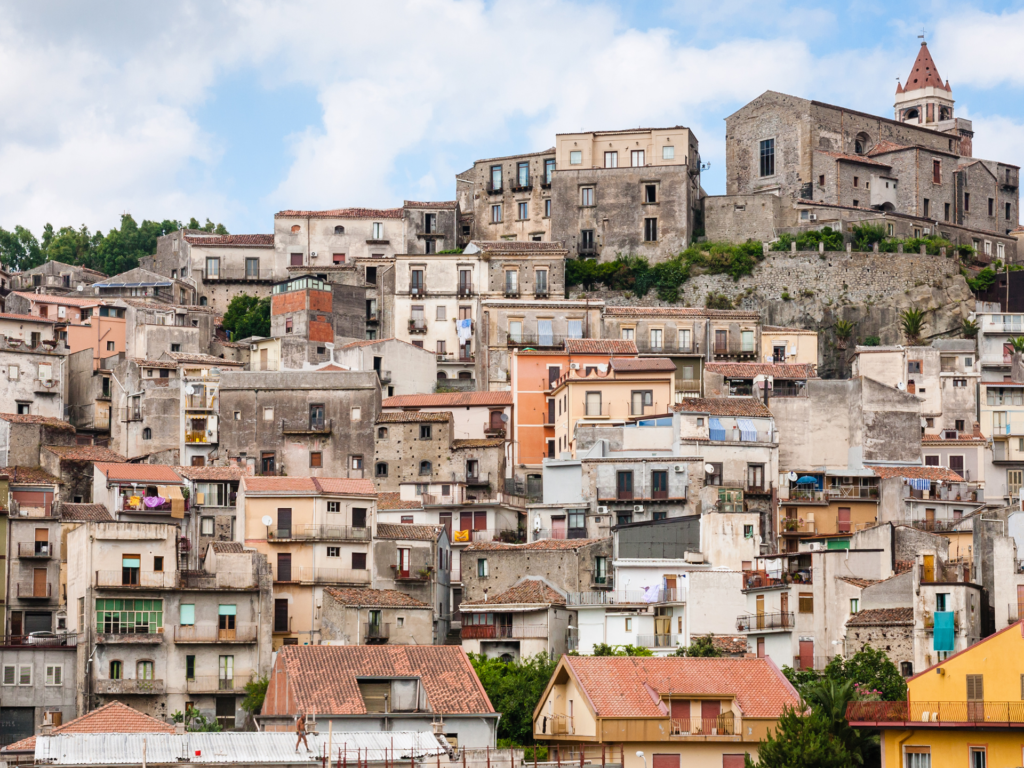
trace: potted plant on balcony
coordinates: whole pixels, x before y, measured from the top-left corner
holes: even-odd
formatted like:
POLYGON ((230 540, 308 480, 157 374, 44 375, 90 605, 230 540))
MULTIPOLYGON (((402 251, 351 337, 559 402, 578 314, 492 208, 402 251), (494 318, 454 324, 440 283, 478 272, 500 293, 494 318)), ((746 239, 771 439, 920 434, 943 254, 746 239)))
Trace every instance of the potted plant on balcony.
POLYGON ((418 577, 423 580, 427 580, 429 577, 432 569, 428 568, 423 568, 417 571, 418 577))

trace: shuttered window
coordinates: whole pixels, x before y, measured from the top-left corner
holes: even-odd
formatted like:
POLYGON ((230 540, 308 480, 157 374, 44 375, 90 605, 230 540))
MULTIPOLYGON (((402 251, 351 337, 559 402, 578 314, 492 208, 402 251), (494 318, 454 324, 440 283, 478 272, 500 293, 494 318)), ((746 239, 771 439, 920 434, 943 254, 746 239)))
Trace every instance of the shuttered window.
POLYGON ((979 674, 966 676, 967 690, 967 700, 972 701, 979 701, 984 699, 984 692, 983 675, 979 674))
POLYGON ((799 601, 798 605, 800 613, 813 613, 814 609, 813 602, 813 593, 799 593, 799 601))

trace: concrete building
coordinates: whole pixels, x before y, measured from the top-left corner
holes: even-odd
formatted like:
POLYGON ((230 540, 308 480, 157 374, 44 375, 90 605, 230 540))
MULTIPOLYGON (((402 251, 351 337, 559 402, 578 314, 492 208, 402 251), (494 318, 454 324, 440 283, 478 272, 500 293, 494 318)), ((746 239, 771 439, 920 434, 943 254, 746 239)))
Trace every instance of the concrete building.
MULTIPOLYGON (((336 344, 365 339, 364 291, 361 287, 335 283, 328 283, 319 277, 299 276, 274 285, 271 304, 271 337, 279 343, 280 370, 303 370, 332 362, 336 344)), ((259 349, 260 359, 259 370, 269 370, 263 349, 259 349)))
POLYGON ((484 240, 549 241, 553 239, 551 226, 553 211, 552 185, 556 162, 555 147, 539 152, 479 160, 468 170, 456 175, 456 192, 459 204, 459 243, 467 243, 471 240, 484 240))
MULTIPOLYGON (((2 671, 3 698, 1 707, 4 727, 0 737, 0 747, 7 748, 22 739, 29 738, 47 724, 58 726, 73 719, 76 712, 75 674, 77 636, 62 634, 45 637, 39 635, 33 638, 5 636, 0 647, 0 667, 2 671)), ((11 759, 4 751, 0 751, 0 759, 11 759)))
POLYGON ((382 338, 353 342, 337 347, 334 356, 335 362, 350 371, 375 371, 381 383, 382 397, 413 395, 432 391, 438 381, 436 357, 434 352, 395 338, 382 338))
POLYGON ((468 440, 497 439, 504 441, 509 440, 510 425, 514 423, 514 411, 511 393, 495 391, 476 392, 397 395, 384 400, 381 405, 381 413, 398 413, 410 411, 433 414, 440 413, 451 413, 454 440, 468 440))
MULTIPOLYGON (((65 390, 67 385, 65 366, 68 349, 63 340, 47 341, 42 339, 42 331, 29 330, 30 338, 26 341, 5 336, 0 341, 0 369, 6 382, 0 402, 0 412, 12 414, 28 414, 59 419, 64 417, 65 390)), ((36 323, 35 318, 30 319, 20 318, 18 324, 36 323)), ((45 324, 48 333, 52 331, 52 325, 45 324)))
POLYGON ((434 723, 442 723, 447 742, 461 749, 494 748, 499 714, 495 712, 463 649, 452 646, 320 646, 285 647, 277 653, 260 721, 265 730, 292 729, 297 712, 315 712, 318 731, 403 731, 434 732, 434 723))
POLYGON ((575 611, 566 607, 566 595, 543 579, 526 576, 510 589, 487 599, 461 603, 460 610, 462 616, 461 639, 466 652, 507 661, 526 660, 543 653, 554 660, 576 646, 575 611))
POLYGON ((45 446, 72 446, 76 444, 76 434, 73 426, 59 418, 26 414, 0 413, 0 443, 3 447, 0 451, 0 465, 31 468, 39 467, 43 459, 43 450, 45 446))
POLYGON ((380 644, 403 645, 428 645, 434 636, 434 611, 430 604, 422 602, 401 591, 388 589, 326 587, 323 592, 321 623, 321 640, 323 645, 363 645, 380 644))
POLYGON ((285 210, 275 214, 274 229, 275 262, 291 267, 319 267, 345 263, 354 259, 367 257, 386 258, 405 251, 405 230, 402 208, 382 209, 348 208, 321 211, 285 210))
POLYGON ((47 260, 39 266, 10 275, 10 290, 15 291, 22 291, 52 295, 62 295, 85 288, 106 277, 103 273, 83 267, 51 260, 47 260))
POLYGON ((753 396, 769 402, 777 397, 800 397, 805 395, 808 380, 817 378, 814 364, 741 362, 737 363, 722 363, 715 362, 704 365, 704 389, 707 397, 746 397, 753 396))
POLYGON ((190 568, 198 569, 211 543, 238 541, 244 511, 238 503, 238 490, 243 471, 239 466, 222 467, 214 466, 176 466, 174 471, 187 482, 189 515, 183 526, 183 534, 187 542, 187 560, 190 568))
POLYGON ((61 481, 61 497, 68 502, 76 504, 93 502, 94 477, 94 463, 124 463, 126 458, 100 445, 47 445, 40 453, 40 467, 61 481))
POLYGON ((619 254, 641 255, 655 262, 673 257, 690 244, 695 226, 701 224, 700 158, 697 139, 688 128, 676 126, 671 128, 643 129, 557 134, 555 151, 555 171, 552 178, 551 240, 562 242, 569 251, 579 257, 596 257, 603 261, 611 261, 619 254))
POLYGON ((811 330, 791 327, 769 326, 761 326, 761 345, 762 353, 761 358, 764 362, 800 364, 818 366, 818 332, 811 330))
POLYGON ((86 289, 85 294, 105 299, 127 298, 144 299, 154 303, 189 305, 197 304, 197 294, 195 285, 180 279, 169 278, 146 269, 139 267, 111 277, 102 278, 86 289))
POLYGON ((103 505, 118 522, 162 523, 180 527, 188 509, 188 500, 184 498, 185 483, 172 467, 164 465, 132 463, 97 463, 93 467, 93 484, 92 495, 93 503, 103 505))
POLYGON ((371 481, 324 477, 243 477, 239 487, 238 504, 244 512, 244 543, 266 557, 273 571, 274 589, 274 613, 267 621, 272 621, 274 650, 285 644, 316 643, 320 632, 320 609, 323 589, 328 586, 347 587, 371 587, 373 570, 373 540, 376 523, 376 495, 371 481))
POLYGON ((315 476, 360 478, 370 476, 364 466, 374 452, 374 422, 380 407, 380 380, 373 371, 291 372, 225 372, 220 375, 220 453, 230 462, 244 466, 249 474, 273 475, 282 472, 294 477, 315 476))
POLYGON ((32 642, 32 633, 41 632, 52 633, 63 628, 59 620, 65 617, 65 603, 59 590, 60 556, 60 521, 54 502, 59 485, 56 479, 41 471, 17 467, 3 469, 5 490, 10 492, 10 514, 5 522, 7 529, 6 571, 7 589, 5 604, 7 635, 20 638, 19 643, 32 642))
POLYGON ((401 252, 410 253, 432 254, 457 249, 458 243, 457 231, 459 215, 459 201, 427 202, 407 201, 403 203, 402 214, 404 229, 402 241, 404 245, 401 252))

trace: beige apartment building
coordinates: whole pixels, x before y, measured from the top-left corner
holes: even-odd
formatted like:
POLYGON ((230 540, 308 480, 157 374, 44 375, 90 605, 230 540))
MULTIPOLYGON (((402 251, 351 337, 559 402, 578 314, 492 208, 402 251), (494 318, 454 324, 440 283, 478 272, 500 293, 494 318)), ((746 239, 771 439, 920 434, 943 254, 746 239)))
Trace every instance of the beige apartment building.
POLYGON ((370 587, 372 582, 373 554, 372 543, 376 525, 376 494, 372 481, 341 478, 307 477, 246 477, 239 484, 239 505, 244 511, 244 544, 267 556, 273 575, 273 605, 272 628, 274 650, 285 644, 317 644, 320 640, 321 614, 324 587, 370 587))
POLYGON ((552 191, 552 180, 555 168, 555 148, 540 152, 478 160, 472 168, 456 176, 456 190, 461 213, 460 238, 464 243, 472 239, 487 240, 551 241, 552 191))

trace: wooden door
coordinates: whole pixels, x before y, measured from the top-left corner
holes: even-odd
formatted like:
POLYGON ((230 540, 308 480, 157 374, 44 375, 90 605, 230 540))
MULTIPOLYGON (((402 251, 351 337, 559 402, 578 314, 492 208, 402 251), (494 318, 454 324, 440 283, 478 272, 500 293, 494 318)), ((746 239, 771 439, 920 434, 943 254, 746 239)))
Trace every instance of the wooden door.
POLYGON ((690 733, 690 700, 670 700, 670 716, 672 723, 672 733, 690 733))
POLYGON ((58 711, 53 711, 48 713, 49 718, 51 723, 55 728, 60 726, 62 723, 62 712, 58 711))
POLYGON ((722 768, 744 768, 745 764, 745 754, 722 754, 722 768))
POLYGON ((35 554, 39 555, 50 554, 49 550, 48 529, 44 528, 35 528, 35 539, 34 548, 35 554))
POLYGON ((984 686, 983 675, 979 674, 969 674, 966 676, 967 692, 967 718, 969 722, 978 722, 984 720, 984 686))
POLYGON ((764 595, 756 595, 756 611, 757 621, 756 625, 757 629, 764 629, 765 621, 764 595))
POLYGON ((292 580, 292 570, 291 553, 278 553, 277 561, 278 567, 278 576, 277 580, 285 582, 292 580))
POLYGON ((718 700, 703 700, 701 703, 701 732, 705 734, 710 734, 718 728, 718 723, 721 712, 721 702, 718 700))
POLYGON ((653 754, 652 768, 680 768, 680 760, 681 756, 678 754, 653 754))
POLYGON ((664 591, 665 593, 662 599, 669 600, 677 600, 677 579, 676 575, 663 575, 664 591))
POLYGON ((842 533, 849 533, 851 530, 851 508, 839 508, 837 522, 838 525, 837 532, 842 533))
POLYGON ((398 576, 404 578, 408 578, 410 574, 410 558, 411 550, 408 548, 398 548, 398 576))
POLYGON ((782 592, 780 596, 780 610, 782 614, 781 618, 783 627, 789 627, 789 622, 788 615, 789 611, 788 600, 789 596, 789 592, 782 592))
POLYGON ((935 531, 935 516, 936 510, 926 508, 925 512, 925 516, 926 530, 931 531, 935 531))
POLYGON ((279 598, 274 600, 274 632, 289 632, 288 600, 279 598))
POLYGON ((268 370, 268 349, 262 348, 260 352, 259 370, 264 371, 268 370))
POLYGON ((277 512, 278 519, 277 530, 277 538, 291 538, 292 532, 292 508, 279 508, 277 512))
POLYGON ((47 597, 47 568, 35 568, 33 574, 33 597, 47 597))
POLYGON ((195 467, 205 467, 205 457, 200 455, 192 456, 191 465, 195 467))
POLYGON ((799 640, 799 661, 801 670, 808 670, 813 669, 813 657, 814 645, 813 640, 799 640))
POLYGON ((935 569, 934 564, 934 555, 924 555, 923 560, 923 570, 922 581, 929 583, 934 582, 935 569))
POLYGON ((765 658, 765 638, 761 637, 757 637, 757 658, 765 658))
POLYGON ((559 517, 551 517, 552 529, 552 539, 565 539, 567 532, 567 518, 563 516, 559 517))

